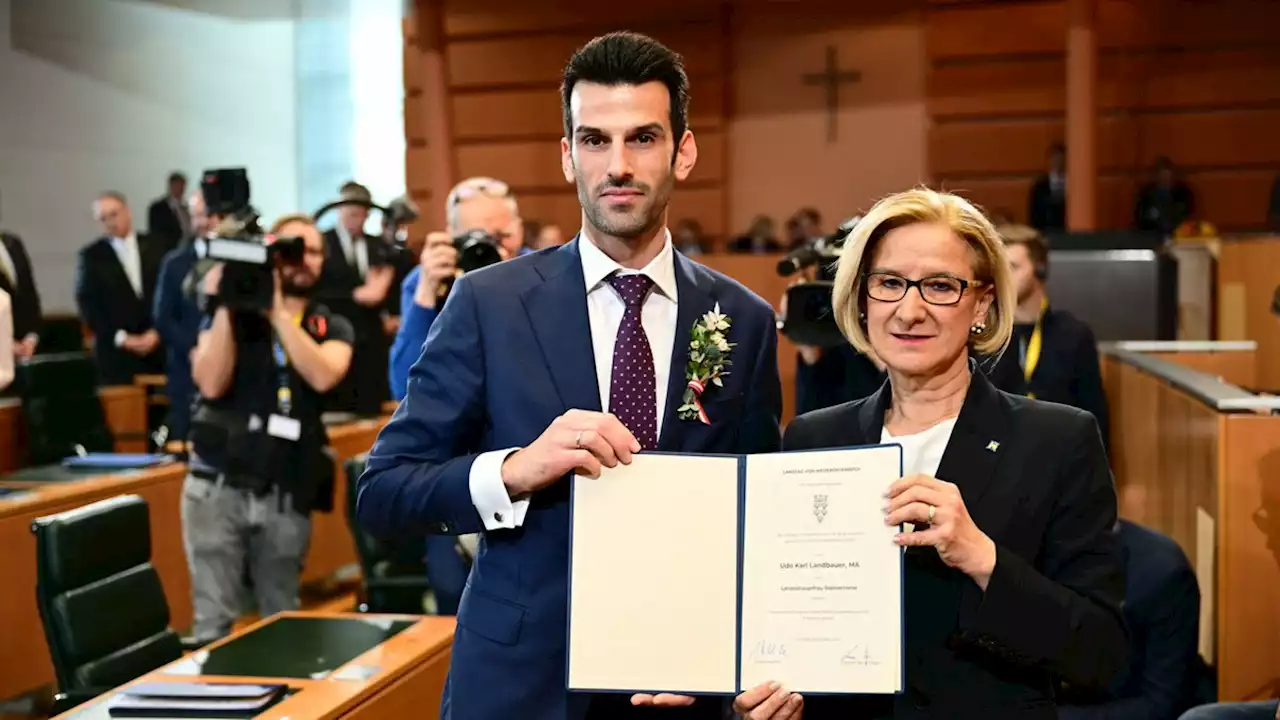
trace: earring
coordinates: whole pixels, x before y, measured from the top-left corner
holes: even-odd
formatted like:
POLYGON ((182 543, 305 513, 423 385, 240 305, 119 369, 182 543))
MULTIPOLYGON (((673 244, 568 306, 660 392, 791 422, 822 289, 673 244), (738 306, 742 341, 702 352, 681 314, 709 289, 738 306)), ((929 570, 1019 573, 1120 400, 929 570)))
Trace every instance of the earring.
POLYGON ((979 335, 986 331, 986 323, 980 322, 972 326, 971 327, 971 334, 975 335, 979 335))

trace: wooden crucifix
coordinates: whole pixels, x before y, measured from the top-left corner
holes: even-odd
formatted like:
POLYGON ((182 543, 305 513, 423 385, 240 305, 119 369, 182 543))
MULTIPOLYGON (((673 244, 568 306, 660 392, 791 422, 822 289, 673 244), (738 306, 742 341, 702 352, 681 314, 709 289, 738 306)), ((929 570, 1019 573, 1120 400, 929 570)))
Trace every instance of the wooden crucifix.
POLYGON ((824 87, 827 112, 827 143, 836 142, 837 138, 839 103, 839 85, 861 81, 861 73, 855 70, 840 70, 838 60, 837 48, 833 45, 828 45, 826 49, 826 63, 822 72, 804 74, 802 78, 805 85, 824 87))

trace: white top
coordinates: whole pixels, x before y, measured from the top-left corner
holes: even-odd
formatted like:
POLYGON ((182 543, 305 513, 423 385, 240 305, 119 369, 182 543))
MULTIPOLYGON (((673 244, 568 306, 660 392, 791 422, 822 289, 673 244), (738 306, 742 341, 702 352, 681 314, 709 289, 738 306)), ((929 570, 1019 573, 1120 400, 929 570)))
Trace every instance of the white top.
MULTIPOLYGON (((596 246, 583 228, 579 235, 578 244, 587 296, 587 307, 601 407, 607 411, 616 338, 626 307, 620 295, 606 280, 611 274, 644 274, 654 282, 654 290, 646 297, 641 311, 643 327, 653 353, 656 385, 657 427, 661 430, 665 409, 665 399, 670 376, 670 362, 676 330, 678 301, 672 241, 668 230, 661 252, 640 271, 624 269, 596 246)), ((474 461, 469 474, 469 487, 472 500, 488 530, 519 527, 522 523, 529 503, 528 498, 512 502, 501 477, 501 467, 507 457, 519 447, 481 453, 474 461)))
POLYGON ((921 473, 936 478, 938 468, 956 423, 956 417, 938 423, 923 431, 909 435, 895 437, 886 429, 882 429, 881 443, 896 443, 902 445, 903 455, 903 477, 921 473))

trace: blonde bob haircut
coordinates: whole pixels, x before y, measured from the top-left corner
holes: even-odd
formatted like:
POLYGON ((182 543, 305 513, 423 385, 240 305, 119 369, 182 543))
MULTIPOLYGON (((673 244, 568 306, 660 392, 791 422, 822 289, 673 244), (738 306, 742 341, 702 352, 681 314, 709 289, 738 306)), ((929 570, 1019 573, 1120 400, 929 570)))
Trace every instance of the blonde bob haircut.
POLYGON ((919 223, 941 224, 947 227, 970 247, 976 280, 993 289, 995 296, 986 317, 984 331, 970 336, 970 347, 980 354, 993 355, 1003 352, 1011 337, 1016 305, 1016 288, 1006 257, 1004 242, 994 226, 977 207, 959 196, 922 187, 890 195, 878 201, 857 224, 847 239, 837 263, 837 272, 834 280, 833 309, 840 330, 859 352, 874 357, 865 324, 866 297, 865 290, 866 277, 879 242, 893 229, 919 223))

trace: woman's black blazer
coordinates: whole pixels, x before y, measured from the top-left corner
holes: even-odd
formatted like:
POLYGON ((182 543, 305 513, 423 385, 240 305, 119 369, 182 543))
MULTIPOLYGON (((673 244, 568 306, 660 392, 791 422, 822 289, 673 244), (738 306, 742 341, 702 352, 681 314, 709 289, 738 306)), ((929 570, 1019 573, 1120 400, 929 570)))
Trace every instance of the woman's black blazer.
MULTIPOLYGON (((905 560, 905 693, 895 697, 807 697, 805 720, 880 718, 1055 718, 1053 686, 1060 681, 1083 687, 1107 687, 1127 661, 1127 632, 1122 618, 1123 568, 1117 536, 1117 502, 1108 462, 1094 417, 1078 409, 1003 393, 972 367, 972 381, 938 470, 937 478, 958 485, 973 522, 997 545, 997 562, 985 593, 966 575, 944 565, 934 548, 909 548, 905 560)), ((888 381, 876 393, 864 399, 802 415, 790 423, 784 435, 784 450, 798 450, 879 444, 884 415, 892 396, 888 381)))

